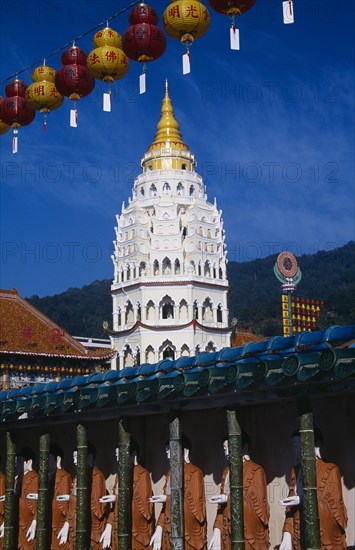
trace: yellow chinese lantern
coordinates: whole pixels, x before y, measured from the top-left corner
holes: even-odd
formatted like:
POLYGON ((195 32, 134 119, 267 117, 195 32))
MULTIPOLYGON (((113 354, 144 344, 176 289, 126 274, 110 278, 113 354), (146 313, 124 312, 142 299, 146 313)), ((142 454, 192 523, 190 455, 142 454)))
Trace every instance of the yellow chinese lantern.
POLYGON ((42 113, 44 116, 44 131, 46 131, 46 118, 48 113, 60 107, 63 103, 64 99, 54 84, 55 75, 56 73, 54 69, 46 65, 43 65, 36 68, 32 73, 32 79, 33 83, 26 89, 26 98, 30 106, 42 113))
POLYGON ((120 34, 108 27, 97 32, 94 36, 93 43, 95 49, 91 51, 87 58, 87 66, 91 75, 96 79, 103 81, 109 85, 108 93, 104 93, 103 100, 103 111, 111 111, 111 83, 126 76, 129 68, 129 63, 126 54, 120 49, 121 45, 121 39, 120 34))
POLYGON ((166 9, 163 15, 163 25, 167 34, 171 37, 182 42, 186 48, 186 53, 183 57, 183 74, 190 73, 190 59, 189 46, 193 43, 195 39, 199 38, 207 32, 210 22, 210 16, 208 10, 202 3, 197 0, 173 0, 166 9))

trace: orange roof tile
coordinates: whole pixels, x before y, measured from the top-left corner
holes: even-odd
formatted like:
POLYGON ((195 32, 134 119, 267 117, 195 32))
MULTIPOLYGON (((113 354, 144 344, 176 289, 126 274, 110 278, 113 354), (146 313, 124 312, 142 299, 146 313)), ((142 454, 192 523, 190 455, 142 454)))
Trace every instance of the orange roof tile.
POLYGON ((63 329, 18 295, 17 289, 11 290, 0 290, 0 353, 12 353, 28 355, 48 356, 94 360, 104 360, 113 356, 113 350, 89 350, 71 336, 63 329))
POLYGON ((238 347, 250 342, 259 342, 267 340, 267 338, 260 336, 256 335, 249 329, 244 329, 240 330, 237 330, 237 331, 236 335, 232 341, 231 347, 238 347))

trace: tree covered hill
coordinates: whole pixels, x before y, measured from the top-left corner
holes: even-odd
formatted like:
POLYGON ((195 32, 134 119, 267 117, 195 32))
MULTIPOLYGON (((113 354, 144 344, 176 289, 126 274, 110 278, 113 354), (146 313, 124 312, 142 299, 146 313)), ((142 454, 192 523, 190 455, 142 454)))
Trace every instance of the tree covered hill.
MULTIPOLYGON (((325 307, 320 318, 319 327, 323 328, 332 324, 355 324, 355 242, 351 241, 345 245, 330 251, 320 251, 313 255, 303 255, 297 259, 302 272, 302 279, 295 293, 295 295, 325 300, 325 307)), ((237 318, 239 328, 250 328, 257 334, 268 336, 282 333, 281 320, 281 297, 280 284, 274 276, 273 268, 277 255, 242 263, 230 262, 228 266, 228 275, 230 287, 229 303, 230 319, 237 318)), ((111 326, 112 312, 112 302, 110 294, 111 279, 94 282, 81 288, 70 288, 61 294, 45 297, 31 296, 28 301, 71 334, 77 336, 104 337, 102 323, 107 320, 111 326)))

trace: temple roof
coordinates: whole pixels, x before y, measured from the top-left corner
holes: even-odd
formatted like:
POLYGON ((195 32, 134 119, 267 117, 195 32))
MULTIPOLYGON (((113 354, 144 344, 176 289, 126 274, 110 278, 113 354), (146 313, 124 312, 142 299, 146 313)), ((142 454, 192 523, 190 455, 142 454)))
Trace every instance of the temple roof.
POLYGON ((173 360, 166 359, 154 364, 144 364, 134 367, 127 367, 119 371, 112 370, 46 384, 40 384, 0 392, 0 427, 6 428, 12 422, 18 422, 19 416, 26 412, 26 419, 20 421, 30 424, 39 423, 44 416, 47 422, 71 422, 80 414, 95 419, 100 409, 100 418, 115 418, 119 415, 137 415, 156 414, 169 411, 173 407, 189 410, 228 406, 233 407, 250 404, 278 402, 284 399, 293 399, 297 396, 316 396, 353 394, 355 389, 355 326, 332 326, 325 330, 316 332, 303 332, 291 337, 276 336, 262 342, 252 342, 236 348, 224 348, 218 352, 204 353, 192 357, 188 356, 173 360))
POLYGON ((250 330, 252 329, 237 329, 236 335, 235 336, 232 341, 232 347, 236 347, 241 346, 249 342, 258 342, 267 340, 267 338, 265 337, 259 336, 255 334, 250 330))
POLYGON ((42 356, 64 358, 72 358, 92 360, 101 360, 110 359, 115 353, 111 350, 89 350, 59 326, 18 295, 17 289, 12 290, 0 290, 0 354, 27 356, 42 356))

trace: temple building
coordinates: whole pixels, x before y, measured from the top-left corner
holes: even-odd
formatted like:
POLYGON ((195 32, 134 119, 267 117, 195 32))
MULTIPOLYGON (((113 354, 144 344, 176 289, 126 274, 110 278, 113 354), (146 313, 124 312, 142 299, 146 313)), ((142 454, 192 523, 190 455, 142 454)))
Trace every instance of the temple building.
POLYGON ((153 363, 166 358, 174 359, 197 354, 203 351, 216 351, 229 345, 231 331, 228 325, 226 250, 222 214, 215 203, 208 202, 206 189, 201 176, 195 171, 196 159, 183 139, 173 109, 166 82, 165 95, 155 137, 141 161, 142 173, 135 179, 131 196, 126 207, 123 203, 121 214, 117 215, 116 238, 114 242, 114 280, 111 288, 113 300, 113 330, 109 332, 113 346, 117 351, 117 359, 114 363, 114 369, 144 363, 153 363))
POLYGON ((109 362, 115 353, 110 349, 102 348, 102 342, 89 349, 25 300, 19 296, 17 289, 11 290, 0 290, 0 390, 50 382, 109 369, 109 362))

